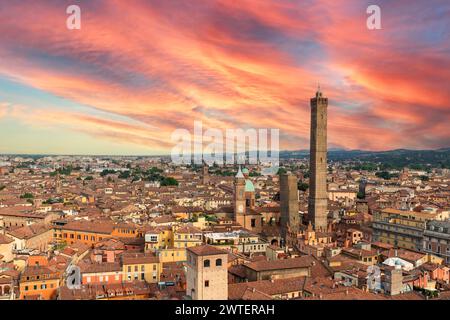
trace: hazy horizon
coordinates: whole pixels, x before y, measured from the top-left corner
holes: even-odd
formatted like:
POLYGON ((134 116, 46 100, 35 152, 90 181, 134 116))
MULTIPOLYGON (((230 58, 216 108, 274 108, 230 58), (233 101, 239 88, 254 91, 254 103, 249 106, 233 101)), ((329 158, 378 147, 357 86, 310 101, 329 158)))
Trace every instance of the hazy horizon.
POLYGON ((368 0, 331 1, 251 0, 234 1, 212 0, 205 2, 135 0, 127 2, 113 2, 105 0, 81 2, 82 30, 68 30, 66 9, 73 1, 46 0, 30 5, 20 0, 10 0, 0 5, 0 152, 12 154, 155 154, 169 154, 172 147, 171 134, 175 129, 193 130, 194 121, 202 121, 205 128, 280 128, 280 150, 309 149, 310 100, 320 83, 324 95, 329 98, 328 117, 328 140, 330 148, 359 149, 371 151, 399 149, 436 149, 450 146, 449 72, 450 33, 448 21, 450 2, 439 0, 420 2, 380 0, 382 30, 369 30, 366 25, 368 0))

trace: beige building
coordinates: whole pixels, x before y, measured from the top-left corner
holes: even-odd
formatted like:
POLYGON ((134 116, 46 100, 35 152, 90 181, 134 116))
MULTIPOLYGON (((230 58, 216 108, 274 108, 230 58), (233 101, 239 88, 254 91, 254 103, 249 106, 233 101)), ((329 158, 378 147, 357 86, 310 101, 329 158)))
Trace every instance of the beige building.
POLYGON ((14 239, 5 235, 1 234, 0 235, 0 262, 9 262, 13 260, 14 256, 12 252, 14 244, 14 239))
POLYGON ((160 275, 162 271, 162 265, 160 262, 158 257, 150 254, 134 253, 130 253, 122 255, 123 281, 127 282, 138 281, 145 281, 148 283, 156 283, 160 281, 160 275))
POLYGON ((14 240, 13 250, 35 249, 42 252, 48 250, 48 245, 52 242, 53 238, 53 233, 51 228, 45 224, 39 223, 26 226, 7 232, 7 235, 14 240))
POLYGON ((423 211, 419 212, 413 211, 405 211, 389 208, 374 213, 372 226, 373 228, 373 240, 392 245, 396 247, 421 251, 423 248, 423 242, 424 232, 426 228, 426 223, 433 220, 437 220, 442 221, 448 218, 448 212, 429 212, 423 211))
POLYGON ((228 278, 227 261, 228 253, 209 245, 203 245, 194 247, 187 248, 187 284, 186 293, 194 300, 228 300, 228 278))

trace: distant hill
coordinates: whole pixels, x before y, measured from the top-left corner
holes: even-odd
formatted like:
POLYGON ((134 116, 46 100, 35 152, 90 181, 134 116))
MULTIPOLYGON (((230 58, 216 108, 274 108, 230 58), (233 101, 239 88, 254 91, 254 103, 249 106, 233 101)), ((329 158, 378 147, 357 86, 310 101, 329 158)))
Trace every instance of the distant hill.
MULTIPOLYGON (((359 150, 353 150, 331 149, 328 152, 328 159, 331 161, 344 161, 369 162, 383 164, 385 168, 398 168, 409 167, 415 169, 425 169, 426 167, 441 168, 450 168, 450 148, 441 148, 443 149, 431 150, 415 150, 399 149, 387 151, 379 151, 379 152, 359 150)), ((309 157, 309 150, 300 150, 296 151, 280 151, 280 159, 290 159, 288 158, 300 159, 309 157)))

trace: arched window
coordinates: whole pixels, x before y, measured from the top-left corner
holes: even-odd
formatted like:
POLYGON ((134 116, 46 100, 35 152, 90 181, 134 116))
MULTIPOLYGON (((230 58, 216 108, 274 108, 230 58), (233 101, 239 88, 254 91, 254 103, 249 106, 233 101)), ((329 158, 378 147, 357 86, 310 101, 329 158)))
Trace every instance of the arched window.
POLYGON ((216 259, 216 266, 222 266, 222 259, 216 259))
POLYGON ((206 259, 208 260, 204 260, 204 267, 210 267, 210 260, 206 259))

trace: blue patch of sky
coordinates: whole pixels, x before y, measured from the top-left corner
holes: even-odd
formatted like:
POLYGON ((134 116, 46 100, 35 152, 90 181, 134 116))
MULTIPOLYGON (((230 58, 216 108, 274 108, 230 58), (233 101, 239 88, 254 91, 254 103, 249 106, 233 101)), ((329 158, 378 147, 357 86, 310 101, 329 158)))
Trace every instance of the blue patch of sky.
POLYGON ((0 101, 4 101, 14 105, 15 104, 22 105, 31 108, 54 108, 69 112, 74 112, 97 117, 103 119, 107 118, 113 120, 124 122, 131 124, 142 124, 141 122, 131 119, 128 117, 104 111, 91 106, 80 104, 71 100, 61 97, 59 97, 45 91, 34 88, 7 78, 0 76, 0 101))

